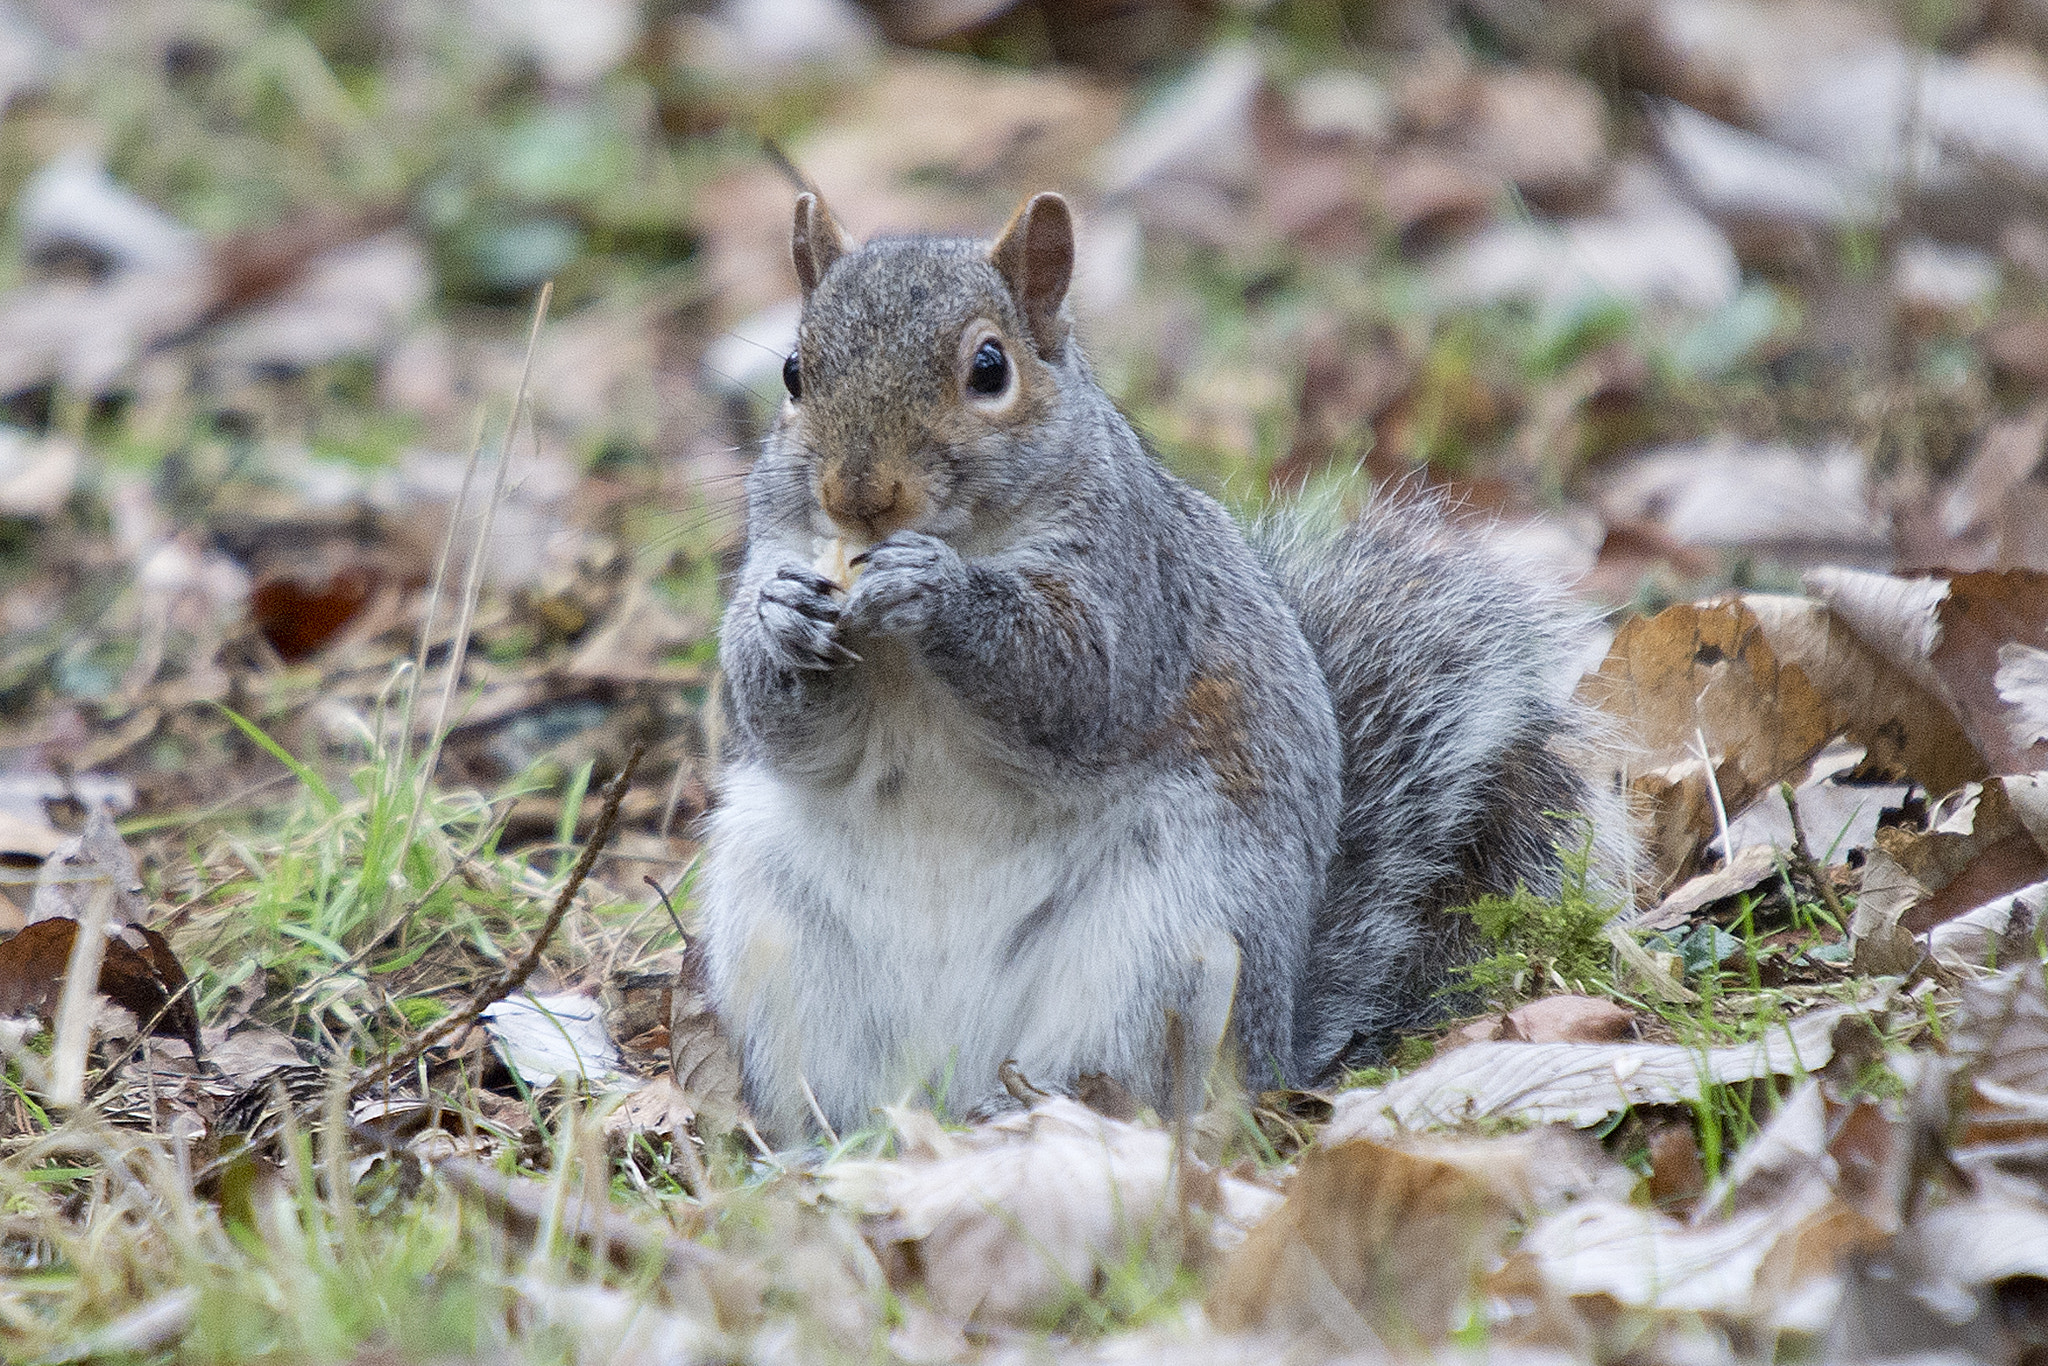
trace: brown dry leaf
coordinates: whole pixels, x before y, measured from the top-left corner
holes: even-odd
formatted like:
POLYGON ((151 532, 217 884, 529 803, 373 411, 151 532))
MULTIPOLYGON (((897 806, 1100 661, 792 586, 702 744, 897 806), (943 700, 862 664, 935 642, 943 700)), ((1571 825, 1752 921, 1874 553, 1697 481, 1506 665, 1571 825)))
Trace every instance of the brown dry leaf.
POLYGON ((1994 420, 1987 428, 1968 464, 1950 486, 1939 507, 1939 528, 1951 544, 1943 562, 1955 568, 1988 568, 1999 564, 2003 527, 2001 513, 2041 467, 2048 444, 2048 403, 2039 402, 2018 417, 1994 420))
POLYGON ((287 664, 305 660, 331 641, 362 612, 381 577, 375 565, 355 564, 340 568, 323 580, 308 583, 295 572, 264 579, 255 585, 250 598, 250 613, 261 635, 287 664))
POLYGON ((1701 735, 1713 760, 1714 776, 1730 817, 1778 782, 1799 776, 1835 731, 1827 703, 1797 666, 1780 663, 1754 613, 1738 601, 1679 606, 1624 624, 1598 672, 1581 682, 1580 697, 1625 723, 1641 751, 1632 785, 1649 816, 1648 841, 1660 878, 1668 881, 1691 873, 1716 825, 1703 766, 1696 753, 1701 735))
POLYGON ((1463 1046, 1383 1088, 1341 1093, 1325 1142, 1360 1136, 1387 1137, 1404 1130, 1460 1127, 1507 1118, 1534 1124, 1561 1123, 1584 1127, 1633 1105, 1683 1103, 1698 1097, 1704 1085, 1817 1070, 1832 1056, 1832 1029, 1851 1007, 1818 1011, 1771 1032, 1762 1042, 1700 1050, 1665 1044, 1619 1044, 1479 1042, 1463 1046))
POLYGON ((1695 876, 1672 892, 1656 907, 1633 922, 1630 928, 1646 930, 1674 929, 1689 923, 1706 907, 1752 890, 1778 873, 1781 861, 1778 851, 1769 845, 1751 845, 1740 849, 1720 869, 1695 876))
POLYGON ((1317 1331, 1341 1343, 1437 1344, 1467 1317, 1481 1273, 1498 1256, 1518 1204, 1479 1171, 1429 1155, 1358 1139, 1311 1150, 1302 1160, 1280 1209, 1260 1223, 1226 1262, 1207 1298, 1209 1316, 1224 1331, 1317 1331))
POLYGON ((1104 1271, 1149 1248, 1179 1252, 1174 1235, 1197 1238, 1183 1201, 1202 1211, 1208 1238, 1227 1241, 1266 1213, 1279 1199, 1264 1188, 1202 1168, 1163 1131, 1110 1120, 1067 1098, 1054 1096, 1028 1111, 960 1134, 943 1132, 921 1112, 900 1116, 906 1156, 897 1161, 836 1162, 818 1173, 830 1197, 867 1215, 870 1240, 900 1278, 921 1279, 935 1309, 958 1322, 1026 1323, 1056 1307, 1077 1288, 1091 1293, 1104 1271))
MULTIPOLYGON (((162 935, 144 926, 109 926, 106 950, 99 969, 98 989, 103 996, 130 1012, 150 1033, 184 1040, 198 1055, 200 1048, 198 1018, 184 970, 162 935)), ((0 1018, 33 1015, 53 1026, 79 924, 66 916, 36 920, 0 945, 0 1018)))
POLYGON ((1865 749, 1869 765, 1908 777, 1930 792, 1941 793, 1985 775, 1984 762, 1946 704, 1906 670, 1872 648, 1827 603, 1791 596, 1751 595, 1743 599, 1760 624, 1781 662, 1796 664, 1828 702, 1835 726, 1865 749))
POLYGON ((616 1148, 629 1143, 635 1136, 646 1134, 681 1145, 689 1142, 696 1111, 684 1089, 671 1077, 659 1077, 632 1092, 604 1118, 604 1132, 610 1145, 616 1148))
MULTIPOLYGON (((1942 798, 1929 811, 1929 827, 1925 834, 1892 828, 1878 832, 1879 846, 1923 892, 1899 922, 1913 933, 1920 933, 2048 876, 2048 853, 2026 826, 2007 791, 2005 780, 1995 778, 1983 784, 1970 783, 1942 798)), ((2031 801, 2035 792, 2024 777, 2018 789, 2031 801)))
POLYGON ((1936 612, 1941 634, 1929 660, 1964 726, 1995 773, 2021 773, 2048 768, 2048 573, 2029 570, 1985 571, 1955 577, 1936 612))
POLYGON ((1967 1170, 2004 1169, 2032 1180, 2048 1199, 2048 986, 2044 986, 2044 968, 2037 962, 2025 962, 1985 981, 1966 982, 1952 1041, 1953 1053, 1960 1059, 1961 1131, 1951 1147, 1956 1161, 1967 1170))
POLYGON ((1904 975, 1918 963, 1921 952, 1911 930, 1900 922, 1925 899, 1929 891, 1883 848, 1871 851, 1863 869, 1856 907, 1847 930, 1853 953, 1852 970, 1865 976, 1904 975))
POLYGON ((670 1037, 671 1076, 695 1112, 695 1132, 706 1139, 736 1129, 744 1112, 741 1089, 742 1077, 737 1055, 719 1024, 709 1000, 702 954, 694 946, 686 953, 671 1000, 670 1037))
POLYGON ((1607 999, 1580 995, 1546 996, 1507 1013, 1500 1038, 1530 1043, 1611 1043, 1625 1040, 1634 1033, 1635 1013, 1607 999))

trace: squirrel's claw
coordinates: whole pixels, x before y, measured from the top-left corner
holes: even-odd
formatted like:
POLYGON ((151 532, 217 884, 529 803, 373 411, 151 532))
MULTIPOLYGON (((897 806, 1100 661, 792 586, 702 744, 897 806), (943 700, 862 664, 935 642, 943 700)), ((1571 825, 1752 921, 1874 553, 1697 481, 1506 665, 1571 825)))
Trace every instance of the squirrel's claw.
POLYGON ((831 581, 807 569, 787 567, 761 588, 755 612, 770 653, 783 668, 801 671, 826 671, 859 661, 859 657, 836 638, 842 607, 832 596, 839 589, 831 581))

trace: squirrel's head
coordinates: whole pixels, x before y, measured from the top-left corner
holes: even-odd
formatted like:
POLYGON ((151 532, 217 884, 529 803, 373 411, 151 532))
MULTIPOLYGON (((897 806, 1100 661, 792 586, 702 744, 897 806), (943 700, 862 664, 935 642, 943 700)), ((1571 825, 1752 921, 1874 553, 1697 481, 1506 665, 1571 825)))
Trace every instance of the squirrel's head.
POLYGON ((788 395, 780 430, 809 461, 812 490, 822 510, 845 534, 872 543, 903 527, 945 534, 962 529, 1003 488, 1004 454, 1035 444, 1035 436, 1059 402, 1058 375, 1071 347, 1064 303, 1073 263, 1073 228, 1068 206, 1058 194, 1042 193, 1026 202, 994 245, 964 239, 886 238, 854 246, 817 195, 805 194, 797 201, 791 251, 805 300, 797 346, 783 367, 788 395))

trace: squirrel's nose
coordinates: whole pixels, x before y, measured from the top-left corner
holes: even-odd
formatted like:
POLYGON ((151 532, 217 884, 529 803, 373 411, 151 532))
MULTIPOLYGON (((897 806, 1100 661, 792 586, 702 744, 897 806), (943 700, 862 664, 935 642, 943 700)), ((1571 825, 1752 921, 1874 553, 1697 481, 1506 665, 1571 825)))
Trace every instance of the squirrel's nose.
POLYGON ((867 468, 849 471, 843 464, 826 469, 821 476, 819 495, 821 506, 836 523, 874 543, 914 520, 917 501, 911 483, 901 474, 883 469, 867 468))

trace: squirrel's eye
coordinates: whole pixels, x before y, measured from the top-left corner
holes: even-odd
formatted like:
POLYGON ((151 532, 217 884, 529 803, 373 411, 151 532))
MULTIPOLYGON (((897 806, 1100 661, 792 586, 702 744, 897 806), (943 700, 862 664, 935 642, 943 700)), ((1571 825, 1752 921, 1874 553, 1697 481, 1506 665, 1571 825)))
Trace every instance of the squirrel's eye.
POLYGON ((977 395, 994 396, 1004 391, 1009 375, 1009 365, 1000 344, 991 338, 980 345, 971 358, 966 386, 977 395))
POLYGON ((791 399, 801 399, 801 377, 800 366, 797 354, 793 352, 783 361, 782 378, 791 399))

